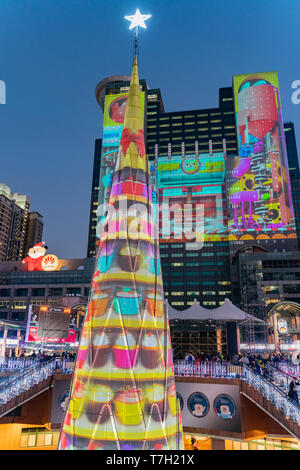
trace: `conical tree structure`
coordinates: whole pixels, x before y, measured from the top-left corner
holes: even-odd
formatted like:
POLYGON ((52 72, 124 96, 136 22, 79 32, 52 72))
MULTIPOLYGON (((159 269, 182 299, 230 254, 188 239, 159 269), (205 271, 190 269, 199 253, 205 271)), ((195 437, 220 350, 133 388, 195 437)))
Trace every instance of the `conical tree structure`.
POLYGON ((88 449, 92 450, 113 449, 144 450, 183 449, 180 407, 176 395, 168 319, 164 304, 158 241, 155 231, 151 186, 145 147, 137 61, 135 56, 118 157, 113 177, 106 221, 100 243, 88 306, 81 337, 68 408, 66 412, 58 449, 67 450, 88 449))

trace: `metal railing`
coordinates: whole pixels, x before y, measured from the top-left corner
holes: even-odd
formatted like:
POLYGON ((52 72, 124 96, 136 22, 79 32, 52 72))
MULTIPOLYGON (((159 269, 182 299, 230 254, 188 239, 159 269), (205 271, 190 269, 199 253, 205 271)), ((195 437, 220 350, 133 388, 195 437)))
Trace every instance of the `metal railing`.
POLYGON ((50 361, 39 362, 39 363, 25 369, 19 371, 4 378, 0 383, 0 406, 5 404, 22 393, 28 390, 32 387, 48 377, 53 374, 56 368, 55 360, 51 359, 50 361))
POLYGON ((290 418, 296 423, 300 426, 300 408, 298 404, 292 401, 288 396, 285 390, 282 389, 277 386, 275 381, 271 381, 271 380, 262 375, 257 374, 254 370, 247 366, 243 365, 243 376, 248 384, 252 386, 257 390, 279 409, 282 410, 286 417, 290 418))
POLYGON ((223 378, 239 378, 243 375, 243 370, 242 366, 238 365, 234 365, 229 362, 215 362, 211 361, 197 362, 197 361, 190 363, 186 361, 174 361, 174 375, 184 377, 223 378))
POLYGON ((31 366, 37 362, 38 362, 38 358, 28 357, 22 358, 16 357, 12 357, 10 358, 6 358, 0 362, 0 374, 9 371, 13 371, 26 368, 31 366))
POLYGON ((280 369, 281 371, 294 377, 300 378, 300 364, 298 365, 288 364, 290 363, 284 362, 279 362, 276 368, 280 369))

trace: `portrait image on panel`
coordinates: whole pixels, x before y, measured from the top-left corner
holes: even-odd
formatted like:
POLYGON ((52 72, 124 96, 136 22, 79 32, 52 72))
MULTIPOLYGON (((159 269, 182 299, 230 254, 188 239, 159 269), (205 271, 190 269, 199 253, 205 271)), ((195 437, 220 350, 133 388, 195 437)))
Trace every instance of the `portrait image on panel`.
POLYGON ((187 404, 188 409, 191 414, 196 417, 202 417, 206 416, 209 410, 209 402, 207 398, 204 394, 199 392, 194 392, 196 393, 191 394, 188 399, 187 404))
POLYGON ((230 419, 234 416, 235 412, 235 405, 233 399, 227 395, 223 394, 218 396, 217 396, 215 400, 214 401, 214 410, 217 415, 218 416, 223 419, 230 419))

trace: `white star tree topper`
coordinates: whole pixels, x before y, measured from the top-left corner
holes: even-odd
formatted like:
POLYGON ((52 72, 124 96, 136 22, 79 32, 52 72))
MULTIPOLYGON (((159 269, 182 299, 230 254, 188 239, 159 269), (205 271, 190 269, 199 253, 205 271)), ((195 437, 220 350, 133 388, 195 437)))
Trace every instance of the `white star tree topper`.
POLYGON ((125 19, 131 22, 130 26, 129 27, 130 30, 134 28, 142 27, 142 28, 146 29, 146 26, 145 21, 149 19, 153 15, 142 15, 139 10, 138 8, 133 16, 125 16, 125 19))

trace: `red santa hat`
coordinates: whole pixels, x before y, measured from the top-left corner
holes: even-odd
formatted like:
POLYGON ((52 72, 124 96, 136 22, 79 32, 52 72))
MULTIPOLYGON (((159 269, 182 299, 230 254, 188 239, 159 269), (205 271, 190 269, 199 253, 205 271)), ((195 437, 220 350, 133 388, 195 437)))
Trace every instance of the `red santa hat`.
POLYGON ((41 242, 36 244, 35 243, 34 248, 37 247, 42 247, 44 243, 45 242, 41 242))

